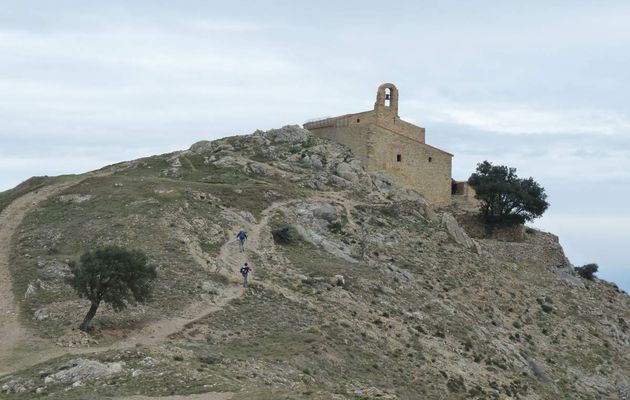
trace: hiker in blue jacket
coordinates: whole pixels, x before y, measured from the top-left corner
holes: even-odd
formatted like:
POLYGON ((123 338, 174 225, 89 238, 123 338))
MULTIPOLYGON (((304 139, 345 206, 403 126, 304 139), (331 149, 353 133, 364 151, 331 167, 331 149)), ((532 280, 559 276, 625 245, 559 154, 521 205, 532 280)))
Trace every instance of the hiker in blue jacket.
POLYGON ((239 241, 239 246, 242 253, 245 249, 245 241, 246 241, 248 237, 245 231, 244 230, 240 230, 236 236, 239 241))

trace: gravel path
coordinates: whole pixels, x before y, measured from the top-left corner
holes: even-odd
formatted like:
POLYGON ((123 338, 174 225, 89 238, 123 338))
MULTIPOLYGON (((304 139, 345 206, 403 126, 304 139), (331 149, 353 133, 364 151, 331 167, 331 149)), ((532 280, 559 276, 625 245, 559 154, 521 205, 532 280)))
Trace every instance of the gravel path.
POLYGON ((20 323, 18 306, 12 289, 9 268, 9 255, 13 236, 26 214, 35 208, 41 202, 73 185, 78 183, 86 177, 82 177, 72 180, 47 186, 26 194, 14 201, 0 213, 0 375, 14 369, 16 365, 14 350, 21 345, 32 346, 33 342, 37 341, 20 323))

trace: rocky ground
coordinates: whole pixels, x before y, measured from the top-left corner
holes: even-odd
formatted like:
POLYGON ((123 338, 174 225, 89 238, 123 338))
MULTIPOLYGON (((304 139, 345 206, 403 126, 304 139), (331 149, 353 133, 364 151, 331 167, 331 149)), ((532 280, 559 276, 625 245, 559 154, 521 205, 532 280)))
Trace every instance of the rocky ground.
MULTIPOLYGON (((14 298, 20 311, 16 320, 38 343, 29 347, 30 339, 11 346, 11 357, 0 358, 5 374, 0 380, 1 397, 27 399, 40 397, 66 399, 117 398, 260 399, 578 399, 627 398, 630 385, 630 297, 608 282, 578 278, 554 235, 528 228, 518 241, 471 238, 459 224, 458 209, 433 209, 419 194, 398 188, 381 176, 369 176, 345 147, 313 137, 307 130, 291 127, 195 144, 189 150, 127 162, 108 169, 106 174, 88 175, 52 191, 17 219, 12 204, 37 189, 0 193, 1 218, 14 217, 15 227, 8 237, 6 272, 11 274, 14 298), (99 310, 89 337, 75 331, 88 307, 67 285, 70 263, 91 245, 115 244, 144 250, 159 270, 153 301, 116 314, 105 306, 99 310), (247 260, 254 268, 250 289, 239 290, 237 268, 247 260), (248 252, 240 254, 233 238, 240 226, 250 231, 248 252)), ((44 188, 57 182, 43 182, 44 188)))

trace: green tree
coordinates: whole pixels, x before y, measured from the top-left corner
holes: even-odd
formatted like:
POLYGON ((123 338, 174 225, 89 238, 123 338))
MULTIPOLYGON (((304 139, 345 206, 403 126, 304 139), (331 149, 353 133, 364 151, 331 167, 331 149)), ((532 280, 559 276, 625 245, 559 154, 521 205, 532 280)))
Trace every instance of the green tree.
POLYGON ((591 264, 587 264, 580 267, 576 267, 575 269, 578 274, 582 277, 589 280, 593 280, 595 278, 595 274, 598 270, 598 264, 594 263, 589 263, 591 264))
POLYGON ((478 164, 476 172, 471 175, 467 182, 476 190, 476 197, 481 203, 480 210, 487 223, 496 223, 517 224, 532 220, 542 215, 549 205, 544 189, 533 178, 521 179, 516 174, 516 169, 505 166, 493 166, 488 160, 478 164))
POLYGON ((101 301, 110 304, 115 311, 120 311, 126 308, 128 303, 143 302, 147 300, 151 292, 151 284, 157 275, 155 267, 147 264, 147 256, 140 250, 128 250, 115 246, 107 246, 85 252, 81 257, 79 262, 71 265, 73 275, 72 284, 80 296, 91 301, 91 306, 79 328, 83 331, 89 331, 90 323, 96 313, 101 301))

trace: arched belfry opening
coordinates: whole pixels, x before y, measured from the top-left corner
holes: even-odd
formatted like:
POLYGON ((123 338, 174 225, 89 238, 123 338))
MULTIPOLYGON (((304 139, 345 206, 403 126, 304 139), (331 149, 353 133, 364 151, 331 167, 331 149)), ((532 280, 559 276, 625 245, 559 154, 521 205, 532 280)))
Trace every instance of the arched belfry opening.
POLYGON ((390 107, 391 103, 391 90, 390 88, 386 88, 385 91, 384 106, 386 107, 390 107))
POLYGON ((378 87, 377 97, 375 105, 375 110, 380 110, 390 112, 397 116, 398 112, 398 91, 395 85, 389 83, 385 83, 378 87))

